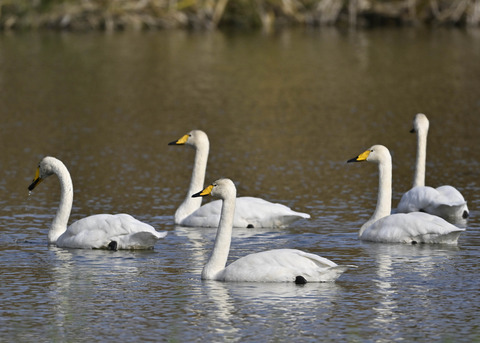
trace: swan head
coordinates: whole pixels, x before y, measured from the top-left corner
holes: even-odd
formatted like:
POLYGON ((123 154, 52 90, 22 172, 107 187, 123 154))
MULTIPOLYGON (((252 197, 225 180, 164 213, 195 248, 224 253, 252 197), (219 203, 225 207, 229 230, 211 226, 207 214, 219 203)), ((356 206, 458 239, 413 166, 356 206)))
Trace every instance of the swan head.
POLYGON ((415 115, 413 122, 413 127, 410 132, 412 133, 427 132, 428 132, 429 126, 429 121, 425 114, 421 113, 419 113, 415 115))
POLYGON ((236 197, 236 188, 234 184, 230 179, 226 178, 222 178, 214 182, 203 190, 199 192, 192 195, 192 197, 204 197, 210 195, 217 197, 221 199, 225 199, 229 197, 236 197))
POLYGON ((359 162, 366 161, 371 162, 380 163, 389 159, 391 160, 390 152, 389 151, 385 146, 381 145, 374 145, 359 155, 353 158, 348 160, 347 163, 354 162, 359 162))
POLYGON ((41 162, 39 164, 37 168, 35 176, 32 182, 28 188, 29 191, 31 191, 38 185, 46 178, 51 175, 55 173, 55 167, 60 161, 57 159, 53 157, 48 156, 44 158, 43 158, 41 162))
POLYGON ((202 146, 207 145, 208 147, 209 142, 208 137, 206 133, 200 130, 193 130, 188 133, 182 136, 182 137, 175 141, 168 143, 168 145, 186 145, 191 147, 195 149, 197 149, 202 146))

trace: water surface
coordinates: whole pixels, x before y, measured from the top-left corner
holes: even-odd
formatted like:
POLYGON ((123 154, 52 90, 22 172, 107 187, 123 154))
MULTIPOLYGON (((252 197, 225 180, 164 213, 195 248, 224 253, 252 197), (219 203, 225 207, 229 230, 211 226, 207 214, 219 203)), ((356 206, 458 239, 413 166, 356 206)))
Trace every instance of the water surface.
POLYGON ((477 279, 480 238, 478 231, 480 104, 480 35, 478 31, 449 30, 396 30, 343 32, 332 28, 319 31, 288 31, 269 36, 253 33, 209 33, 163 32, 106 34, 31 33, 0 35, 0 168, 0 262, 2 273, 0 288, 0 336, 2 341, 229 341, 238 342, 283 341, 479 341, 480 305, 477 279), (229 176, 237 185, 239 195, 259 196, 311 214, 312 219, 297 222, 288 229, 235 229, 229 260, 254 252, 274 248, 297 248, 321 255, 341 264, 357 264, 334 283, 297 285, 203 282, 199 276, 213 243, 215 229, 173 227, 173 214, 185 195, 193 161, 193 150, 166 145, 194 128, 207 131, 211 145, 206 182, 229 176), (472 217, 457 246, 375 244, 358 241, 357 230, 374 212, 378 179, 375 165, 344 163, 374 144, 385 144, 392 152, 394 167, 393 206, 412 183, 416 138, 409 133, 413 116, 421 111, 430 118, 426 183, 432 186, 451 184, 458 188, 468 201, 472 217), (63 160, 73 176, 75 195, 71 221, 96 213, 127 213, 170 233, 149 252, 117 252, 61 249, 47 246, 47 229, 58 205, 59 187, 55 177, 47 179, 29 197, 27 189, 39 160, 47 154, 63 160))

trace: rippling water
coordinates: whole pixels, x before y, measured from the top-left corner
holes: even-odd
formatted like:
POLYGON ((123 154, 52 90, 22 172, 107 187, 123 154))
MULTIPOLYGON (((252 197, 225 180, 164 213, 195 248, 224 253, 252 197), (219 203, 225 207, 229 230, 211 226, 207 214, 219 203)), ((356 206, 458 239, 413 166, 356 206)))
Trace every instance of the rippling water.
POLYGON ((0 214, 0 341, 251 341, 425 341, 480 342, 478 267, 480 236, 478 232, 480 104, 480 35, 478 31, 444 30, 398 30, 347 32, 326 29, 319 31, 288 31, 276 35, 172 32, 104 34, 4 34, 0 36, 0 139, 1 143, 0 214), (341 264, 355 264, 359 268, 345 272, 336 283, 298 285, 204 282, 199 275, 213 245, 216 229, 173 227, 173 213, 184 197, 190 177, 194 151, 166 144, 196 127, 209 133, 211 148, 206 182, 228 176, 236 182, 239 195, 259 196, 311 214, 311 220, 298 222, 287 229, 235 229, 229 261, 251 252, 288 247, 316 253, 341 264), (408 132, 416 112, 425 112, 430 120, 427 162, 427 184, 434 186, 453 184, 464 194, 473 215, 457 246, 375 244, 358 241, 357 230, 374 212, 378 178, 374 164, 348 165, 344 162, 377 142, 391 148, 394 165, 394 207, 412 182, 416 138, 408 132), (90 214, 127 212, 169 234, 148 252, 70 250, 47 246, 46 235, 60 197, 58 181, 53 177, 43 182, 29 197, 27 189, 40 158, 52 154, 65 162, 73 177, 75 192, 71 221, 90 214))

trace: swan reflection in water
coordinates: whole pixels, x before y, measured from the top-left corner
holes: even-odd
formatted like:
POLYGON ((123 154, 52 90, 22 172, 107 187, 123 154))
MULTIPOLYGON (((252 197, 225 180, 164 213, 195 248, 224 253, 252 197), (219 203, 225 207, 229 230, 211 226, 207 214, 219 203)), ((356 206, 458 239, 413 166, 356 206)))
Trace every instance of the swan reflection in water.
POLYGON ((431 245, 427 244, 417 245, 394 244, 362 243, 366 254, 372 257, 372 261, 376 264, 374 272, 377 277, 374 281, 373 296, 378 298, 378 304, 373 308, 375 315, 371 320, 374 327, 395 331, 397 326, 402 325, 398 321, 407 315, 399 310, 405 307, 405 302, 414 302, 415 304, 406 307, 418 310, 430 308, 432 294, 438 294, 438 290, 442 282, 442 274, 446 273, 451 266, 450 257, 460 251, 459 247, 452 245, 431 245))
MULTIPOLYGON (((253 325, 258 325, 258 320, 263 321, 265 331, 275 330, 277 336, 279 330, 284 330, 286 337, 291 330, 297 330, 298 326, 294 323, 298 320, 304 321, 305 317, 318 319, 329 318, 333 315, 339 318, 339 313, 344 313, 337 308, 341 302, 341 298, 349 295, 348 291, 338 283, 309 283, 302 285, 291 283, 262 283, 240 282, 223 282, 210 280, 204 281, 202 283, 202 288, 208 298, 214 306, 210 310, 208 315, 211 316, 212 326, 226 335, 227 338, 230 333, 235 338, 235 333, 245 329, 249 322, 253 325)), ((302 326, 315 324, 302 322, 302 326)))
POLYGON ((101 316, 108 312, 108 308, 119 310, 123 310, 117 306, 119 302, 129 297, 125 294, 137 291, 143 280, 141 269, 146 268, 142 264, 149 261, 144 258, 156 253, 150 250, 142 251, 113 251, 82 249, 68 249, 60 248, 51 245, 47 248, 54 255, 50 264, 52 285, 47 293, 54 310, 55 324, 60 333, 66 327, 72 326, 72 320, 81 319, 86 314, 81 311, 82 304, 88 304, 89 309, 102 308, 102 312, 96 313, 90 311, 89 316, 101 316))

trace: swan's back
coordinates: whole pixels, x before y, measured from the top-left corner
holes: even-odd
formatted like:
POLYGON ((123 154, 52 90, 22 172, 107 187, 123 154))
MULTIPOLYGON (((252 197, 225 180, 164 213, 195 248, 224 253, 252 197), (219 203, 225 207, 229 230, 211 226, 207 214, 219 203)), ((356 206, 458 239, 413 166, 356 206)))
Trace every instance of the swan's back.
POLYGON ((390 243, 433 243, 456 244, 461 233, 466 230, 457 227, 449 223, 442 218, 425 213, 417 212, 410 213, 400 213, 381 218, 372 224, 368 224, 368 227, 361 233, 360 238, 367 241, 390 243))
POLYGON ((99 214, 83 218, 71 224, 68 228, 66 232, 59 237, 56 244, 60 247, 75 248, 88 248, 97 249, 108 248, 111 242, 115 240, 117 249, 146 249, 153 248, 157 240, 166 236, 167 232, 158 232, 151 226, 138 220, 127 214, 99 214))
POLYGON ((277 249, 251 254, 234 261, 221 272, 216 280, 235 282, 294 282, 299 277, 303 277, 306 282, 327 282, 336 280, 344 271, 353 266, 340 266, 333 262, 320 256, 293 249, 277 249))
MULTIPOLYGON (((295 221, 302 219, 307 219, 311 217, 308 214, 294 211, 285 205, 277 203, 272 203, 260 198, 252 197, 240 197, 236 199, 235 212, 233 226, 245 228, 276 227, 286 227, 295 221)), ((216 200, 205 204, 182 221, 182 226, 201 227, 217 227, 220 219, 221 205, 221 200, 216 200)))
POLYGON ((466 224, 469 213, 467 203, 461 193, 454 187, 446 185, 436 188, 425 186, 419 186, 415 187, 403 194, 396 210, 401 213, 418 212, 424 212, 441 217, 454 224, 464 226, 466 224))
POLYGON ((298 212, 282 204, 270 202, 260 198, 252 197, 240 197, 236 199, 236 214, 235 219, 238 223, 252 227, 286 227, 295 221, 302 219, 306 219, 311 218, 309 214, 298 212))
POLYGON ((466 202, 462 194, 454 187, 449 185, 445 185, 436 188, 437 192, 445 199, 448 199, 450 205, 455 206, 462 205, 466 205, 466 202))

